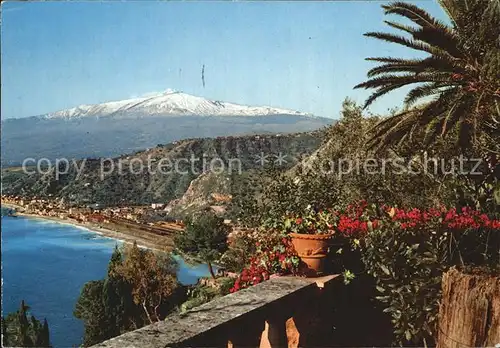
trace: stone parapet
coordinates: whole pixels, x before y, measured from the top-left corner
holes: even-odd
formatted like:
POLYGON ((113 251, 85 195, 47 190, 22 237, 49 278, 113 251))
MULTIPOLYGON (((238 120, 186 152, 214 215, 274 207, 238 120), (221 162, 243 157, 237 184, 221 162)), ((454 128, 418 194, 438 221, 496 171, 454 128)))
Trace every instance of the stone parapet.
POLYGON ((281 347, 286 346, 293 347, 302 346, 312 326, 310 319, 320 315, 322 303, 333 296, 330 286, 339 282, 335 275, 320 278, 276 277, 257 285, 214 300, 193 309, 184 314, 172 314, 162 321, 119 336, 94 346, 101 348, 111 348, 146 347, 150 348, 179 347, 233 347, 242 346, 281 347))

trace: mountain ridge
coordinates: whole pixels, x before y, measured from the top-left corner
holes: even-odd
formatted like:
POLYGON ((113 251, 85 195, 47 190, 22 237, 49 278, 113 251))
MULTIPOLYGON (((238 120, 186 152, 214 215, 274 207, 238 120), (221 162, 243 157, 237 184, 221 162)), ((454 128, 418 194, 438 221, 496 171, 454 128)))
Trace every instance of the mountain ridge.
POLYGON ((223 116, 245 116, 292 115, 310 117, 317 117, 312 114, 289 109, 269 106, 252 106, 210 99, 192 95, 184 92, 171 89, 151 96, 125 99, 94 104, 84 104, 74 107, 44 114, 33 116, 45 119, 71 119, 94 116, 99 117, 133 113, 139 113, 145 115, 167 116, 172 115, 223 116))
POLYGON ((54 160, 58 158, 79 159, 87 157, 112 157, 145 149, 162 144, 189 138, 207 138, 234 135, 273 133, 284 134, 317 130, 333 123, 333 119, 320 117, 286 109, 267 107, 255 107, 210 100, 171 90, 147 97, 90 105, 83 105, 44 115, 20 118, 10 118, 2 120, 1 157, 2 166, 19 166, 28 158, 54 160))
MULTIPOLYGON (((134 153, 122 154, 112 159, 118 169, 118 162, 124 163, 124 171, 115 170, 103 176, 101 172, 101 162, 97 159, 87 158, 78 162, 79 174, 76 166, 71 165, 66 173, 56 176, 54 166, 46 173, 26 174, 18 168, 6 168, 2 170, 2 193, 9 195, 18 195, 28 197, 51 197, 64 200, 68 203, 79 205, 94 203, 112 206, 122 204, 140 205, 154 203, 167 203, 183 197, 194 179, 201 177, 195 184, 195 195, 202 197, 202 204, 210 200, 205 197, 213 193, 224 193, 223 188, 229 189, 228 185, 238 185, 240 174, 263 169, 265 164, 258 160, 263 153, 270 155, 269 162, 273 161, 272 155, 283 153, 285 160, 278 165, 283 169, 291 167, 318 148, 323 141, 324 130, 315 131, 282 135, 252 135, 186 139, 166 144, 159 144, 154 148, 134 153), (160 159, 168 159, 173 163, 177 163, 179 170, 142 170, 138 172, 130 170, 129 164, 137 160, 147 164, 150 158, 154 169, 160 159), (215 158, 221 160, 227 170, 219 174, 217 170, 205 172, 201 159, 205 159, 208 163, 215 158), (237 158, 239 164, 231 169, 229 162, 237 158), (199 160, 192 162, 185 160, 193 157, 199 160)), ((178 202, 174 202, 175 210, 181 211, 185 208, 178 202)), ((185 198, 186 205, 192 204, 192 199, 185 198)))

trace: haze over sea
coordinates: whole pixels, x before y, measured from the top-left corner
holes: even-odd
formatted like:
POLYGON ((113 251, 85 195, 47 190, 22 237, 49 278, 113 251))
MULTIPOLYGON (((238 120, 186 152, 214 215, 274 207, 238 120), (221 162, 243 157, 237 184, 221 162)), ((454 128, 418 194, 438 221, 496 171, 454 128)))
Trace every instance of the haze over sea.
MULTIPOLYGON (((80 345, 83 334, 83 323, 73 316, 73 310, 83 284, 90 280, 102 279, 106 272, 108 262, 115 245, 120 242, 103 236, 84 228, 41 219, 2 216, 1 224, 2 232, 2 273, 3 281, 2 298, 3 302, 2 315, 17 310, 23 298, 32 309, 31 313, 38 319, 48 318, 52 347, 70 347, 80 345)), ((205 265, 189 266, 179 259, 178 280, 184 284, 194 284, 199 277, 209 275, 205 265)))

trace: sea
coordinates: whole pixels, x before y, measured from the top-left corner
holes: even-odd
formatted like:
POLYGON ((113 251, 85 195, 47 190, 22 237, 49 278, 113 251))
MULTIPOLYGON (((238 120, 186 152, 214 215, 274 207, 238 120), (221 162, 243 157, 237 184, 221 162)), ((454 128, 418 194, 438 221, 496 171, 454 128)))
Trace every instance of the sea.
MULTIPOLYGON (((2 264, 2 315, 17 310, 22 299, 31 307, 30 312, 38 319, 46 318, 49 324, 52 347, 76 347, 81 345, 84 330, 83 322, 73 316, 74 307, 82 287, 87 281, 103 279, 106 273, 107 265, 115 245, 122 245, 121 241, 105 237, 88 229, 67 224, 37 218, 2 216, 1 222, 2 248, 1 258, 2 264)), ((178 279, 183 284, 195 284, 200 277, 209 276, 207 265, 188 265, 180 257, 175 256, 179 264, 178 279)))

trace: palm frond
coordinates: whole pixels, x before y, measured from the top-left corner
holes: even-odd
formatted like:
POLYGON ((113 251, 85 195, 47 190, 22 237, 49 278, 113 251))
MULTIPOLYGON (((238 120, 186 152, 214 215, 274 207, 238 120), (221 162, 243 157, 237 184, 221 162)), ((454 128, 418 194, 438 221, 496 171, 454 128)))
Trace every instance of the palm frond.
POLYGON ((444 112, 443 114, 439 115, 435 114, 433 119, 425 128, 425 133, 423 141, 424 145, 428 146, 438 138, 443 136, 455 125, 457 120, 455 116, 460 116, 460 110, 456 108, 452 108, 448 113, 444 112), (449 120, 453 120, 453 121, 448 123, 449 120))
POLYGON ((420 59, 405 59, 401 58, 385 57, 368 57, 364 60, 371 61, 375 61, 383 63, 408 64, 413 64, 414 62, 418 62, 422 60, 420 59))
POLYGON ((364 36, 375 38, 381 40, 392 43, 396 43, 410 48, 428 53, 435 56, 444 58, 449 57, 453 58, 453 56, 444 49, 432 46, 430 44, 423 42, 417 40, 409 39, 403 36, 388 33, 378 32, 369 32, 364 34, 364 36))
POLYGON ((404 103, 408 106, 412 105, 417 101, 422 98, 436 94, 444 92, 443 88, 452 88, 446 83, 434 82, 432 83, 427 83, 421 86, 416 87, 408 92, 407 96, 405 98, 404 103))
POLYGON ((392 43, 397 43, 417 50, 426 52, 431 53, 432 48, 430 45, 410 39, 406 38, 406 37, 388 33, 380 32, 369 32, 364 34, 364 36, 370 37, 385 41, 392 43))
POLYGON ((447 91, 442 93, 435 99, 431 102, 423 106, 418 114, 418 121, 420 126, 425 126, 429 124, 434 120, 439 118, 444 113, 449 109, 450 105, 454 99, 455 94, 453 89, 447 91))
POLYGON ((384 23, 396 29, 398 29, 404 31, 413 35, 413 34, 417 29, 413 27, 395 22, 391 21, 384 20, 384 23))
POLYGON ((393 124, 391 128, 387 129, 384 133, 382 133, 375 139, 370 144, 375 145, 380 149, 388 147, 392 145, 399 146, 403 140, 409 137, 412 137, 415 130, 418 129, 417 125, 415 121, 415 113, 410 113, 401 118, 397 123, 393 124))
POLYGON ((367 72, 367 77, 372 77, 383 74, 402 72, 407 73, 418 73, 422 72, 422 68, 417 65, 390 64, 386 64, 384 65, 378 66, 371 69, 367 72))
POLYGON ((498 39, 500 35, 500 0, 438 0, 451 19, 452 26, 448 26, 417 6, 399 1, 383 6, 385 14, 395 14, 411 21, 411 24, 384 21, 391 27, 402 31, 402 35, 379 32, 368 32, 365 36, 411 48, 430 55, 420 59, 409 59, 389 57, 370 57, 365 60, 381 63, 367 72, 368 80, 357 85, 353 88, 373 89, 372 94, 366 99, 365 108, 382 96, 392 91, 408 85, 414 87, 405 95, 405 107, 410 107, 423 98, 434 97, 432 101, 418 107, 395 115, 378 123, 372 131, 369 146, 382 148, 394 145, 411 138, 414 132, 424 136, 424 144, 428 144, 450 134, 456 135, 461 146, 468 146, 475 141, 477 132, 493 132, 498 129, 498 125, 493 125, 488 113, 494 113, 498 88, 498 63, 500 59, 498 52, 498 39))
POLYGON ((416 75, 408 74, 406 75, 385 75, 380 77, 376 77, 360 84, 359 84, 353 88, 375 89, 376 87, 377 91, 370 95, 364 105, 365 109, 377 99, 386 93, 379 94, 381 91, 386 90, 391 91, 410 84, 431 82, 450 85, 448 74, 422 74, 416 75))
POLYGON ((431 56, 421 60, 423 61, 419 64, 423 67, 428 68, 442 72, 450 72, 463 74, 467 74, 467 67, 462 60, 453 58, 454 57, 446 56, 437 57, 435 56, 431 56))
POLYGON ((397 75, 392 75, 388 74, 383 76, 375 77, 357 85, 353 88, 365 88, 365 89, 382 87, 389 84, 402 84, 404 85, 416 83, 431 82, 452 82, 450 79, 449 74, 445 73, 423 73, 417 75, 413 74, 397 75))
POLYGON ((467 0, 438 0, 438 2, 441 7, 446 13, 453 25, 453 27, 458 28, 460 27, 459 14, 461 12, 463 12, 464 4, 467 0))
POLYGON ((440 73, 449 72, 450 74, 457 73, 465 74, 466 70, 455 60, 445 60, 431 56, 427 58, 419 60, 412 60, 407 62, 397 63, 389 63, 377 66, 371 69, 367 72, 367 77, 374 77, 374 76, 388 73, 401 72, 420 74, 421 73, 440 73))
POLYGON ((368 107, 371 103, 380 97, 396 89, 400 88, 404 86, 404 84, 392 84, 394 85, 384 86, 386 87, 381 87, 378 89, 367 98, 363 107, 364 108, 368 107))
POLYGON ((420 26, 424 26, 435 27, 445 26, 444 24, 429 14, 429 13, 415 5, 404 2, 398 1, 388 5, 384 5, 381 7, 385 10, 385 14, 396 14, 407 18, 415 23, 420 26))
POLYGON ((411 109, 379 122, 372 130, 372 136, 369 141, 370 148, 377 148, 381 149, 392 145, 396 145, 402 141, 404 134, 409 134, 409 136, 417 129, 424 127, 436 120, 434 116, 443 114, 446 110, 449 102, 453 95, 452 91, 442 93, 438 98, 423 105, 417 108, 411 109))
POLYGON ((432 28, 423 27, 416 30, 412 33, 414 39, 424 42, 428 44, 433 47, 438 47, 448 53, 453 57, 458 58, 463 58, 465 53, 461 51, 459 47, 459 38, 455 34, 444 28, 439 30, 432 28))
POLYGON ((405 119, 408 120, 417 111, 413 110, 409 110, 404 112, 399 113, 393 116, 382 120, 371 129, 369 130, 372 135, 368 141, 368 145, 370 149, 378 147, 382 148, 382 143, 386 143, 387 139, 385 138, 390 138, 389 134, 390 130, 404 123, 405 119))
POLYGON ((421 27, 417 29, 408 26, 386 21, 385 22, 389 25, 409 33, 411 33, 414 39, 423 41, 431 45, 444 49, 453 56, 462 56, 462 53, 457 49, 459 41, 457 35, 447 26, 442 22, 433 17, 424 10, 412 4, 402 2, 398 2, 386 6, 382 6, 385 10, 385 14, 396 14, 407 18, 421 27))

